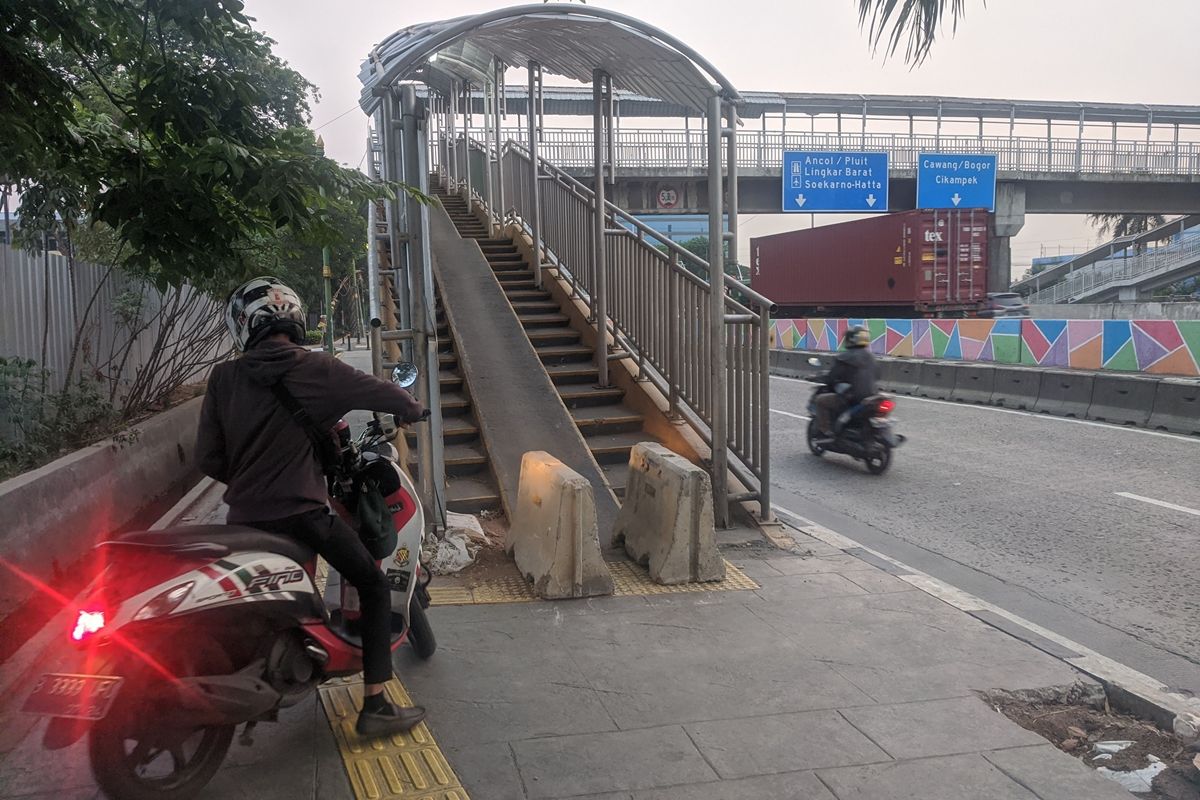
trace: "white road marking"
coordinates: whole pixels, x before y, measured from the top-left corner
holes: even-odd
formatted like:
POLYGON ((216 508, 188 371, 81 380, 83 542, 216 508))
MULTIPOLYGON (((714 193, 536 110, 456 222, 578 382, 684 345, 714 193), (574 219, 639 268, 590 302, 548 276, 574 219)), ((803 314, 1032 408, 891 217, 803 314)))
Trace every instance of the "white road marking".
MULTIPOLYGON (((1055 416, 1034 412, 974 404, 968 404, 900 394, 893 394, 901 404, 910 400, 920 402, 945 405, 963 409, 972 409, 1024 416, 1029 418, 1090 426, 1174 439, 1194 443, 1200 443, 1200 437, 1184 435, 1086 420, 1055 416)), ((771 375, 770 379, 815 385, 811 381, 783 376, 771 375)))
POLYGON ((810 419, 810 417, 776 409, 772 408, 769 410, 774 413, 793 418, 806 421, 810 419))
POLYGON ((1142 502, 1185 513, 1200 516, 1200 510, 1195 509, 1127 492, 1115 492, 1117 496, 1142 502))

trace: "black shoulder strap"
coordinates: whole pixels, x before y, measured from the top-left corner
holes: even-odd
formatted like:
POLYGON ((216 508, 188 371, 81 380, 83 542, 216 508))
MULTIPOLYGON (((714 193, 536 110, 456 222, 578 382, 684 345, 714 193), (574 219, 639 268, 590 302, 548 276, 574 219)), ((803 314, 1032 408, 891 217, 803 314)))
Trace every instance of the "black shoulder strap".
POLYGON ((336 468, 338 456, 331 437, 328 433, 323 435, 307 412, 284 385, 281 380, 270 387, 278 400, 306 434, 321 465, 323 473, 328 476, 332 475, 336 468))

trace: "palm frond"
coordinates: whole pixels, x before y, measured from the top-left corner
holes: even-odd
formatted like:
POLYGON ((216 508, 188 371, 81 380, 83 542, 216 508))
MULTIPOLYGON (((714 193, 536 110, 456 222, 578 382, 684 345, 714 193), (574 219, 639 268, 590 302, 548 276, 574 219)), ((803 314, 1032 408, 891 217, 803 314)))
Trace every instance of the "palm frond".
POLYGON ((860 27, 867 27, 873 51, 877 52, 882 44, 886 58, 894 55, 903 41, 907 39, 905 61, 914 67, 922 64, 929 55, 944 20, 948 14, 951 21, 951 32, 956 32, 959 20, 965 12, 965 0, 858 0, 860 27))

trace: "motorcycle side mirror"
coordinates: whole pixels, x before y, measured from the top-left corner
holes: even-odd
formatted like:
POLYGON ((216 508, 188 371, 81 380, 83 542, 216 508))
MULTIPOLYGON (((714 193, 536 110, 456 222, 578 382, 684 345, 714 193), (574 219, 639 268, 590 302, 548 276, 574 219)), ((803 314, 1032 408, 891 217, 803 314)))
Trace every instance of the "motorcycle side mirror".
POLYGON ((395 437, 399 431, 393 414, 380 412, 374 412, 374 419, 379 428, 380 433, 384 438, 389 440, 395 437))
POLYGON ((408 362, 401 362, 394 367, 391 378, 393 382, 402 388, 408 389, 416 383, 418 376, 418 370, 415 364, 408 362))
POLYGON ((806 361, 810 366, 817 367, 821 367, 822 365, 821 361, 815 357, 811 357, 806 361))

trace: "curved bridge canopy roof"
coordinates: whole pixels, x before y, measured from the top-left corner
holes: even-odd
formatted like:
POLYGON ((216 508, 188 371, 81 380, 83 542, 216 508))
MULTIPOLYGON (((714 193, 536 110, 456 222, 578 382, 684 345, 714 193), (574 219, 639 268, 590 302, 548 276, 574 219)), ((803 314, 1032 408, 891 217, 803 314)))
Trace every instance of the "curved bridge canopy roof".
POLYGON ((471 16, 410 26, 391 35, 374 48, 359 73, 363 88, 359 104, 369 114, 378 106, 382 92, 399 81, 418 79, 444 91, 452 79, 483 86, 490 77, 493 60, 512 66, 521 66, 536 60, 544 70, 584 82, 591 82, 594 68, 611 74, 615 87, 683 107, 695 114, 704 114, 714 90, 732 100, 741 99, 733 85, 699 54, 669 34, 636 19, 604 9, 562 4, 516 6, 471 16))

